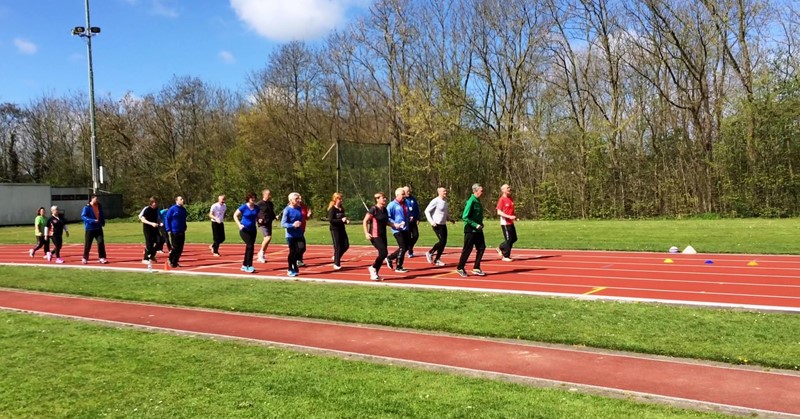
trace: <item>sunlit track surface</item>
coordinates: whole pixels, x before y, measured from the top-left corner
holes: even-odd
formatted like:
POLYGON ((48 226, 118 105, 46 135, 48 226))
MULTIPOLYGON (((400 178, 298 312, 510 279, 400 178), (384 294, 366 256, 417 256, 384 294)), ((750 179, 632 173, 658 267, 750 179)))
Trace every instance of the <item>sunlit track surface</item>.
MULTIPOLYGON (((417 287, 564 296, 580 298, 624 300, 800 312, 800 256, 772 255, 704 254, 693 255, 635 252, 567 251, 514 249, 514 262, 502 262, 494 249, 487 249, 481 266, 488 276, 461 278, 454 271, 460 249, 449 247, 442 259, 448 266, 436 268, 425 261, 424 248, 418 248, 416 257, 405 262, 408 273, 395 273, 384 266, 380 272, 385 281, 377 283, 369 280, 367 267, 375 258, 374 248, 366 246, 353 246, 344 257, 342 270, 333 271, 331 259, 332 246, 310 246, 304 258, 307 265, 296 279, 286 276, 286 246, 272 243, 267 253, 268 264, 256 264, 257 273, 249 274, 240 271, 244 244, 224 244, 221 248, 222 257, 213 257, 207 245, 188 244, 180 261, 181 267, 168 273, 236 276, 248 278, 344 282, 388 286, 417 287)), ((56 268, 76 268, 146 271, 147 266, 141 263, 143 249, 141 245, 107 245, 109 264, 100 266, 96 259, 96 246, 92 250, 92 259, 88 265, 81 265, 82 244, 67 244, 61 252, 66 264, 60 265, 44 260, 41 251, 33 258, 29 258, 27 245, 0 245, 0 264, 50 266, 56 268)), ((159 263, 153 265, 153 272, 164 273, 167 255, 159 254, 159 263)), ((470 259, 467 272, 473 267, 470 259)))

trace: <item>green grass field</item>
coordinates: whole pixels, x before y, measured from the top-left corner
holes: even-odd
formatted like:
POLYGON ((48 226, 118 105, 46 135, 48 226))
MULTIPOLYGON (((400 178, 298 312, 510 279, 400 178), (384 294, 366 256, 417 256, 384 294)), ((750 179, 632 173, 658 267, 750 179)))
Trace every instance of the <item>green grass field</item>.
MULTIPOLYGON (((515 246, 522 248, 600 250, 665 251, 672 246, 683 248, 687 245, 691 245, 700 252, 729 253, 792 254, 800 253, 797 236, 800 231, 800 219, 737 219, 703 220, 639 220, 605 221, 582 220, 570 221, 524 221, 517 224, 519 240, 515 246)), ((108 223, 105 230, 106 241, 113 243, 139 243, 143 241, 141 223, 116 221, 108 223)), ((34 243, 33 230, 32 226, 0 228, 0 243, 34 243)), ((189 224, 187 231, 187 243, 211 243, 211 233, 209 223, 194 222, 189 224)), ((330 244, 330 237, 327 224, 317 221, 309 223, 307 239, 310 244, 330 244)), ((486 238, 488 246, 496 246, 501 240, 501 230, 495 219, 486 222, 486 238)), ((449 224, 449 246, 461 246, 463 223, 449 224)), ((437 239, 428 225, 421 224, 419 246, 431 246, 437 239)), ((347 226, 352 244, 369 244, 363 237, 360 224, 347 226)), ((226 223, 228 243, 240 243, 233 222, 226 223)), ((77 234, 67 241, 83 242, 83 226, 74 223, 71 228, 77 234)), ((275 238, 283 236, 283 230, 275 229, 275 238)))
MULTIPOLYGON (((3 350, 1 388, 18 388, 15 392, 0 392, 0 417, 86 416, 201 417, 692 417, 700 414, 624 401, 394 367, 333 359, 233 342, 219 342, 117 329, 5 312, 0 327, 3 350)), ((800 322, 794 314, 747 312, 743 311, 442 291, 430 291, 293 282, 258 281, 222 278, 64 270, 42 268, 0 267, 0 286, 99 297, 394 326, 455 333, 577 345, 800 370, 800 322)), ((798 220, 689 220, 528 222, 519 224, 520 247, 569 249, 664 250, 673 244, 680 247, 690 244, 702 252, 796 253, 794 245, 798 220)), ((108 242, 135 243, 142 241, 140 224, 115 222, 105 228, 108 242)), ((0 228, 0 243, 31 243, 31 227, 0 228)), ((207 223, 192 223, 187 236, 189 242, 208 242, 211 233, 207 223)), ((309 243, 330 243, 326 226, 317 223, 308 229, 309 243)), ((351 243, 362 244, 359 226, 350 226, 351 243)), ((434 242, 430 229, 421 227, 423 247, 434 242)), ((499 241, 499 228, 487 228, 487 243, 499 241)), ((459 225, 451 228, 451 246, 460 242, 459 225)), ((74 225, 72 241, 82 241, 82 226, 74 225)))

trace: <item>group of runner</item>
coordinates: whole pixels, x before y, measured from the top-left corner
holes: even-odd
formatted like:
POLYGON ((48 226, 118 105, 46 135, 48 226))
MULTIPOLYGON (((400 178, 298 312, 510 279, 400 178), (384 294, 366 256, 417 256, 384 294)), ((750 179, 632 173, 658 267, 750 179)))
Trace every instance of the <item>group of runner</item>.
MULTIPOLYGON (((233 217, 245 246, 241 272, 256 273, 253 263, 256 242, 260 232, 262 239, 257 256, 257 262, 267 263, 266 253, 272 238, 273 223, 279 220, 288 245, 287 276, 298 276, 306 248, 305 229, 312 212, 296 191, 288 195, 288 204, 280 213, 276 213, 270 189, 263 189, 261 200, 257 201, 255 194, 249 192, 244 202, 235 210, 233 217)), ((420 206, 409 185, 394 190, 394 198, 390 203, 383 191, 374 194, 375 204, 369 209, 362 222, 364 234, 379 254, 368 268, 370 279, 377 281, 383 280, 379 273, 383 265, 399 273, 408 272, 404 265, 405 257, 415 258, 414 248, 419 238, 420 206), (387 237, 387 227, 397 242, 397 248, 389 255, 387 237)), ((164 253, 164 244, 169 250, 168 268, 179 268, 184 245, 188 214, 182 196, 176 196, 174 206, 159 210, 157 199, 153 196, 139 214, 145 241, 142 263, 150 265, 157 262, 156 253, 164 253)), ((455 272, 462 277, 469 276, 465 268, 472 251, 476 252, 471 275, 486 276, 480 267, 485 249, 482 197, 484 187, 475 183, 461 217, 464 224, 464 243, 455 272)), ((441 259, 448 238, 447 222, 450 221, 446 188, 440 187, 423 212, 438 240, 425 255, 427 262, 438 267, 447 266, 441 259)), ((52 206, 50 218, 45 220, 43 207, 38 210, 35 222, 37 245, 28 252, 32 258, 38 249, 44 248, 46 260, 56 257, 56 263, 63 263, 60 253, 63 233, 70 234, 57 206, 52 206), (55 247, 50 251, 50 241, 55 247)), ((327 208, 333 249, 332 261, 334 270, 342 269, 342 257, 350 247, 346 227, 350 222, 343 206, 343 195, 337 192, 333 194, 327 208)), ((92 195, 80 214, 86 231, 82 264, 88 264, 92 242, 97 240, 99 263, 107 264, 103 233, 105 217, 96 195, 92 195)), ((496 208, 504 238, 497 251, 503 261, 510 262, 512 248, 517 239, 514 223, 516 218, 510 185, 504 184, 496 208)), ((226 195, 219 195, 208 214, 211 224, 213 242, 209 247, 213 256, 219 257, 220 245, 226 240, 224 222, 227 211, 226 195)))

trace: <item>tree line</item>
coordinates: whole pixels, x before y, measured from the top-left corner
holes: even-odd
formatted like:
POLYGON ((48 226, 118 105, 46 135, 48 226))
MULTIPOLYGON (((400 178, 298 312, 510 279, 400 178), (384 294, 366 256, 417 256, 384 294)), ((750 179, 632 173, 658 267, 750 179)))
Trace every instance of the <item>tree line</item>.
MULTIPOLYGON (((485 184, 488 196, 496 196, 502 183, 514 185, 519 215, 544 219, 653 217, 716 214, 724 216, 797 216, 800 179, 793 169, 800 163, 800 91, 799 66, 800 13, 797 2, 778 0, 378 0, 364 16, 313 45, 297 41, 282 44, 266 57, 264 67, 251 73, 240 92, 223 89, 193 77, 176 76, 157 91, 140 97, 98 98, 97 107, 98 150, 105 170, 104 190, 123 194, 128 209, 139 208, 151 194, 165 201, 180 193, 190 202, 212 201, 221 192, 239 200, 247 190, 299 191, 319 208, 336 188, 336 159, 323 158, 337 141, 390 144, 393 187, 411 184, 420 196, 434 196, 436 186, 448 187, 455 202, 467 197, 474 182, 485 184)), ((60 97, 44 96, 27 104, 0 104, 0 181, 90 185, 89 124, 85 94, 60 97)))

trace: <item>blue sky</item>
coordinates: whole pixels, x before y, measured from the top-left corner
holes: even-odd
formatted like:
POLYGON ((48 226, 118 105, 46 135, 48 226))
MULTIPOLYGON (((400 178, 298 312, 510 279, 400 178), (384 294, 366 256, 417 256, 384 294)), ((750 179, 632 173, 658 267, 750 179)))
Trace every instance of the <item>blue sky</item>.
MULTIPOLYGON (((371 0, 90 0, 91 25, 101 27, 102 33, 92 38, 95 91, 97 97, 119 98, 129 92, 136 96, 157 92, 175 76, 194 76, 210 84, 235 90, 245 88, 247 76, 254 71, 263 69, 270 54, 281 43, 297 38, 312 43, 323 40, 332 29, 342 27, 366 12, 371 0)), ((0 97, 0 103, 9 102, 25 105, 42 96, 60 96, 88 93, 87 49, 85 39, 70 34, 73 26, 85 26, 85 0, 0 0, 0 97)))

